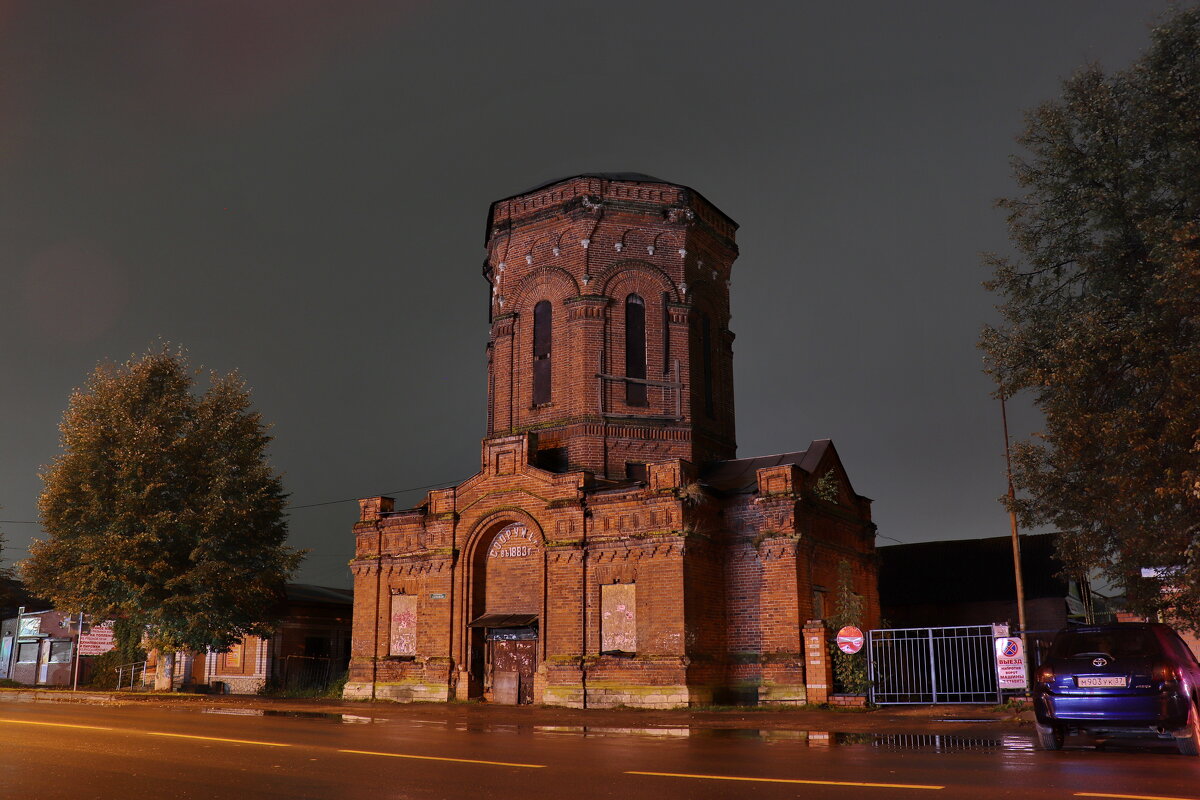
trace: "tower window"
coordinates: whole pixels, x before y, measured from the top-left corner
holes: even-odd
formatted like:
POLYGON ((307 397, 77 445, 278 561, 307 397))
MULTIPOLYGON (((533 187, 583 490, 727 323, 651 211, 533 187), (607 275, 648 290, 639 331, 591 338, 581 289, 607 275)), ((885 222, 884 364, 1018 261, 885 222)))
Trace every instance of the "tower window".
POLYGON ((551 397, 552 306, 548 300, 542 300, 535 305, 533 315, 533 385, 532 402, 534 406, 550 403, 551 397))
POLYGON ((670 347, 670 313, 669 308, 670 294, 665 291, 662 295, 662 370, 664 374, 671 372, 670 361, 671 354, 670 347))
POLYGON ((701 339, 704 399, 705 413, 710 417, 714 416, 713 368, 711 324, 708 315, 704 313, 701 317, 701 339))
MULTIPOLYGON (((626 378, 645 380, 647 368, 645 322, 645 304, 642 298, 634 293, 627 297, 625 305, 625 340, 626 378)), ((633 406, 644 406, 648 405, 646 384, 626 381, 626 404, 633 406)))

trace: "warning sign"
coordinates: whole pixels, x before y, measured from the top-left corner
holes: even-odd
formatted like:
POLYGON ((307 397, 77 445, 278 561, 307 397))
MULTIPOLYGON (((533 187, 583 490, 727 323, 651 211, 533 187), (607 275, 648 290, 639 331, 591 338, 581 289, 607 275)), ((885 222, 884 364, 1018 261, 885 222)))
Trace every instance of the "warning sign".
POLYGON ((845 626, 838 631, 836 639, 838 648, 843 652, 849 654, 854 654, 858 652, 862 649, 864 642, 864 636, 862 631, 856 626, 845 626))
POLYGON ((1028 687, 1027 681, 1023 648, 1021 639, 1010 637, 996 637, 995 641, 996 665, 999 689, 1023 689, 1028 687))

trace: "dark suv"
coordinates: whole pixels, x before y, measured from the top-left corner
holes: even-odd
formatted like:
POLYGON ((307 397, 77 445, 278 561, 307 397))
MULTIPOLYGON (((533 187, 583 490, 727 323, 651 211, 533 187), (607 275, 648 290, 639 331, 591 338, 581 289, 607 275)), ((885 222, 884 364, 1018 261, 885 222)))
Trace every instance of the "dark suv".
POLYGON ((1043 664, 1036 671, 1033 692, 1038 742, 1046 750, 1060 749, 1070 729, 1092 734, 1138 732, 1174 738, 1181 753, 1200 756, 1200 664, 1177 633, 1166 625, 1147 623, 1120 623, 1107 625, 1070 628, 1059 631, 1043 664))

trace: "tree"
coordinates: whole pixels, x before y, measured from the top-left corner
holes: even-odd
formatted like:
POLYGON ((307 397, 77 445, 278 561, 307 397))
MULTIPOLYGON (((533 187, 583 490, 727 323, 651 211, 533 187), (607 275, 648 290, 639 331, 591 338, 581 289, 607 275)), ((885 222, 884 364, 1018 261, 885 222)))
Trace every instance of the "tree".
MULTIPOLYGON (((864 605, 862 597, 854 591, 852 567, 847 560, 841 560, 838 565, 837 580, 834 602, 834 613, 828 618, 829 626, 835 635, 845 626, 861 627, 864 623, 864 605)), ((865 653, 848 654, 839 649, 836 638, 830 641, 829 646, 836 688, 841 691, 853 694, 867 694, 871 685, 868 673, 865 653)))
POLYGON ((1014 160, 1015 178, 1024 193, 1003 201, 1018 259, 989 258, 995 276, 986 286, 1002 296, 1003 325, 985 328, 980 344, 1002 397, 1027 390, 1045 418, 1038 441, 1019 443, 1015 450, 1015 477, 1024 494, 1015 504, 1026 525, 1052 525, 1063 531, 1057 545, 1070 573, 1099 568, 1126 590, 1131 607, 1149 615, 1166 609, 1183 628, 1200 627, 1200 8, 1176 13, 1152 33, 1152 48, 1129 69, 1110 76, 1092 65, 1065 81, 1062 97, 1032 110, 1020 141, 1027 154, 1014 160), (1158 578, 1142 579, 1141 568, 1158 568, 1158 578))
POLYGON ((248 392, 238 375, 211 375, 209 388, 200 397, 193 394, 193 379, 184 354, 163 348, 121 365, 101 364, 72 396, 60 427, 62 452, 43 473, 44 488, 39 500, 42 523, 50 538, 33 542, 22 572, 32 590, 53 601, 58 609, 86 613, 98 619, 117 618, 125 629, 146 630, 146 644, 167 654, 183 649, 225 649, 246 635, 268 635, 275 624, 284 583, 304 555, 286 546, 285 497, 280 479, 270 468, 264 455, 271 439, 259 414, 251 410, 248 392))

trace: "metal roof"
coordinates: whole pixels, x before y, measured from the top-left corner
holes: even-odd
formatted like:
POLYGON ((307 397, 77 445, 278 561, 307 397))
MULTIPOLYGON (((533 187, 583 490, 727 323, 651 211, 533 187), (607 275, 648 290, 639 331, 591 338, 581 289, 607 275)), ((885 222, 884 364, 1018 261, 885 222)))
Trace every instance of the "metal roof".
POLYGON ((701 482, 719 491, 733 493, 752 493, 757 490, 757 470, 762 468, 793 464, 811 474, 817 467, 831 442, 827 439, 813 441, 808 450, 742 459, 735 459, 717 462, 709 465, 700 475, 701 482))
POLYGON ((504 628, 527 627, 536 624, 538 618, 537 614, 485 614, 470 622, 468 627, 477 628, 504 628))

